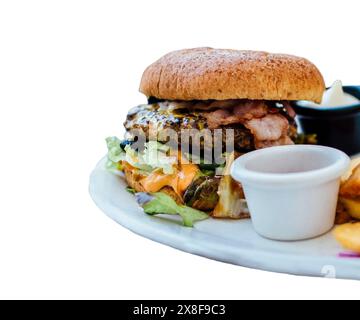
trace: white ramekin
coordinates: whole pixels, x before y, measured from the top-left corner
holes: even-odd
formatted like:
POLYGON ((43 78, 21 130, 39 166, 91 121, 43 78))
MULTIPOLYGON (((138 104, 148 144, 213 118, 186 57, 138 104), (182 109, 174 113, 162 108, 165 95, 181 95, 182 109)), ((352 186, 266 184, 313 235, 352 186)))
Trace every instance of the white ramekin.
POLYGON ((250 212, 255 231, 264 237, 276 240, 301 240, 315 237, 325 233, 333 227, 335 216, 340 182, 340 178, 349 166, 350 160, 346 154, 339 150, 323 146, 303 145, 290 145, 263 149, 248 153, 238 158, 233 164, 231 172, 232 177, 242 184, 250 212))

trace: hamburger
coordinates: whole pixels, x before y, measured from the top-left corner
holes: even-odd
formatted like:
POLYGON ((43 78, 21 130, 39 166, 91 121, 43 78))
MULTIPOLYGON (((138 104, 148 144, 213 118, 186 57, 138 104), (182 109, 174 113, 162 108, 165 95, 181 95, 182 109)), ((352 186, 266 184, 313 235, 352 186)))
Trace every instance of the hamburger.
POLYGON ((320 103, 325 89, 323 77, 315 65, 303 58, 282 54, 273 54, 265 52, 231 50, 207 48, 196 48, 171 52, 150 65, 144 72, 140 84, 140 91, 147 97, 148 102, 130 109, 124 124, 126 131, 123 141, 113 137, 107 139, 109 151, 108 168, 122 171, 130 190, 137 194, 138 201, 147 214, 164 213, 179 214, 188 226, 194 221, 210 216, 221 218, 245 218, 249 215, 241 186, 231 179, 229 174, 231 165, 235 158, 243 154, 257 149, 295 143, 299 137, 291 102, 297 100, 306 100, 320 103), (183 139, 187 130, 195 134, 185 144, 183 139), (219 151, 223 157, 221 161, 214 161, 219 159, 219 151), (169 145, 171 134, 175 137, 169 145), (227 143, 230 139, 232 143, 229 149, 227 143), (186 152, 181 148, 186 144, 186 152), (138 132, 143 133, 140 140, 138 132))

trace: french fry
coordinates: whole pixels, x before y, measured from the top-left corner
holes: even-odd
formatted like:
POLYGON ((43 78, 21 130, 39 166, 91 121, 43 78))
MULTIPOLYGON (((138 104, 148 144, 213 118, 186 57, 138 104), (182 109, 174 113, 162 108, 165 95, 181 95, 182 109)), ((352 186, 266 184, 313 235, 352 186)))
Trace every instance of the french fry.
POLYGON ((353 159, 352 160, 348 171, 343 175, 342 180, 344 182, 349 179, 352 174, 353 170, 359 165, 360 165, 360 156, 357 157, 353 159))
POLYGON ((359 199, 357 200, 342 198, 341 197, 339 201, 342 203, 345 208, 347 213, 354 219, 360 220, 360 201, 359 199))
POLYGON ((341 224, 346 223, 354 219, 360 220, 360 156, 352 160, 350 167, 347 173, 346 172, 342 178, 342 181, 339 194, 339 198, 337 210, 337 214, 335 224, 341 224))
POLYGON ((339 198, 337 206, 337 209, 335 223, 337 225, 341 225, 349 222, 353 220, 353 217, 350 215, 348 210, 344 204, 341 198, 339 198))
POLYGON ((349 223, 349 219, 356 219, 360 220, 360 158, 352 159, 350 170, 343 176, 343 180, 340 188, 338 205, 336 223, 341 225, 335 228, 334 235, 337 241, 345 248, 356 253, 360 253, 360 222, 355 222, 349 223))
POLYGON ((354 252, 356 253, 360 253, 360 222, 356 222, 358 223, 348 223, 337 227, 334 231, 334 235, 337 240, 344 248, 354 252))
MULTIPOLYGON (((360 164, 357 164, 357 161, 354 161, 352 164, 353 169, 348 179, 341 184, 339 195, 339 202, 345 210, 352 218, 360 220, 360 164)), ((338 216, 342 214, 338 210, 338 216)))
POLYGON ((340 191, 340 196, 347 198, 353 199, 356 198, 360 198, 360 164, 356 166, 352 172, 351 176, 342 184, 340 191))

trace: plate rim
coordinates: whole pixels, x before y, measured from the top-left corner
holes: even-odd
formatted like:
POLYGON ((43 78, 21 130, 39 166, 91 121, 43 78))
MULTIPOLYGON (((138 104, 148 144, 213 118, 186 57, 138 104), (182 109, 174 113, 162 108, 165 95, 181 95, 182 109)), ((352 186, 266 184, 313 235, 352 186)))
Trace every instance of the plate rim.
MULTIPOLYGON (((98 193, 96 179, 97 175, 101 174, 113 175, 104 168, 106 157, 105 155, 97 164, 90 175, 89 192, 92 199, 100 210, 113 220, 125 228, 138 235, 154 241, 188 253, 193 254, 214 260, 259 270, 303 276, 326 277, 320 267, 317 273, 301 264, 306 257, 307 264, 312 263, 323 266, 333 266, 336 271, 336 276, 331 278, 360 280, 360 268, 357 275, 351 270, 360 266, 352 259, 340 258, 336 256, 327 256, 324 262, 324 256, 312 256, 268 251, 263 249, 254 250, 249 248, 239 247, 229 244, 229 240, 204 232, 195 228, 188 228, 156 217, 152 217, 144 214, 144 219, 138 219, 135 215, 127 214, 120 208, 108 202, 104 202, 100 191, 98 193), (166 232, 161 228, 159 233, 159 222, 167 225, 167 228, 176 229, 177 232, 166 232), (267 259, 272 260, 277 259, 276 268, 273 263, 262 263, 267 259), (283 266, 290 263, 296 266, 293 270, 283 266), (119 213, 116 217, 111 212, 115 211, 119 213), (260 259, 255 259, 256 255, 261 255, 260 259), (189 234, 191 234, 191 242, 189 243, 189 234), (199 243, 198 236, 203 239, 199 243), (203 240, 209 240, 217 240, 208 242, 203 240), (205 245, 211 243, 211 247, 205 245), (217 253, 213 254, 215 248, 217 253)), ((123 192, 127 192, 124 188, 123 192)))

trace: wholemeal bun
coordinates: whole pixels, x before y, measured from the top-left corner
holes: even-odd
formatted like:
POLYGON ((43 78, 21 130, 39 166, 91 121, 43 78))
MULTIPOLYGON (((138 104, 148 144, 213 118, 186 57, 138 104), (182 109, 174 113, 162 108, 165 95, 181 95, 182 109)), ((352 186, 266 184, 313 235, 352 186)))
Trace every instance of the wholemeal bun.
POLYGON ((273 54, 265 52, 204 48, 196 48, 174 51, 164 56, 147 68, 143 74, 140 86, 140 91, 149 97, 170 100, 207 100, 212 99, 216 100, 237 99, 266 100, 307 100, 320 103, 325 87, 323 77, 315 65, 303 58, 282 54, 273 54))

